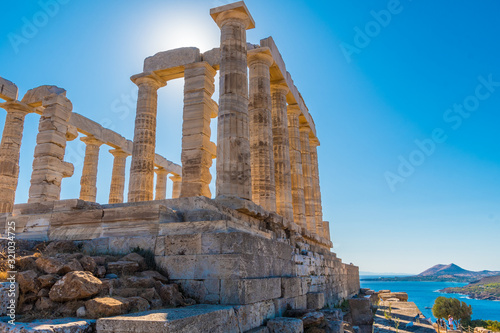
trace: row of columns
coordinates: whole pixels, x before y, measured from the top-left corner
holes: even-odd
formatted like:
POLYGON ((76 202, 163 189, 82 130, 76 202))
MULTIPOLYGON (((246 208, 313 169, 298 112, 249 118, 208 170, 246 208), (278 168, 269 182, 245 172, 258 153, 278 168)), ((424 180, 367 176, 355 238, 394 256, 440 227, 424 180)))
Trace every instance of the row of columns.
POLYGON ((220 86, 218 129, 217 180, 217 196, 235 196, 245 199, 250 199, 269 211, 273 211, 295 222, 315 235, 328 238, 327 222, 323 222, 320 191, 317 152, 318 141, 311 132, 307 122, 301 122, 301 111, 298 105, 287 105, 286 100, 288 89, 283 82, 271 82, 270 69, 274 61, 268 48, 253 49, 247 52, 246 41, 246 30, 253 26, 253 20, 243 4, 240 8, 220 7, 213 10, 212 15, 221 31, 220 86), (247 79, 247 66, 250 74, 247 79))

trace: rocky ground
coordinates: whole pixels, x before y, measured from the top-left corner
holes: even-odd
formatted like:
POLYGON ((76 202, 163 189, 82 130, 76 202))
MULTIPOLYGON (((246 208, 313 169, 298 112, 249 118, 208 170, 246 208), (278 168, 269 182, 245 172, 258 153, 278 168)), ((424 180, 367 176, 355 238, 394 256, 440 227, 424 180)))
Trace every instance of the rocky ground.
MULTIPOLYGON (((82 252, 77 243, 69 241, 57 241, 52 243, 20 242, 15 264, 17 272, 16 278, 19 288, 17 307, 17 321, 29 321, 33 319, 73 317, 88 318, 98 318, 167 307, 175 307, 195 304, 194 300, 185 298, 176 284, 169 283, 168 277, 155 269, 154 261, 141 251, 125 254, 94 255, 82 252)), ((0 264, 3 272, 7 266, 5 253, 0 245, 0 264)), ((5 315, 5 309, 0 309, 1 312, 5 315)), ((5 298, 7 293, 0 293, 5 298)))

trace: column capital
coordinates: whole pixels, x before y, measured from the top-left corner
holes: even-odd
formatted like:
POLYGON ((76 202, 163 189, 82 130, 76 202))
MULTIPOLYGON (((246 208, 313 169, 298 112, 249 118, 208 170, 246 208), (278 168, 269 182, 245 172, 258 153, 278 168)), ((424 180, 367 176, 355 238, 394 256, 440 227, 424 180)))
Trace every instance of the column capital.
MULTIPOLYGON (((312 147, 316 147, 320 146, 320 143, 318 138, 316 137, 310 137, 310 144, 312 147)), ((312 130, 311 133, 312 135, 312 130)))
POLYGON ((158 89, 167 85, 166 81, 164 80, 154 72, 146 72, 138 74, 137 74, 131 77, 131 81, 137 85, 138 86, 142 85, 143 84, 147 84, 151 85, 157 89, 158 89))
POLYGON ((309 134, 311 131, 310 127, 306 124, 301 124, 299 127, 300 132, 309 134))
POLYGON ((276 93, 280 93, 284 95, 287 95, 290 90, 284 80, 281 80, 277 81, 271 81, 271 92, 272 94, 276 93))
POLYGON ((248 65, 250 66, 255 63, 262 63, 269 67, 271 67, 274 62, 270 49, 267 47, 259 47, 261 48, 251 49, 253 50, 248 50, 247 54, 248 58, 248 65))
POLYGON ((182 181, 182 177, 179 175, 174 174, 170 177, 169 178, 174 182, 178 182, 182 181))
POLYGON ((110 149, 109 152, 116 158, 123 157, 127 157, 131 155, 131 154, 126 152, 120 148, 116 148, 114 149, 110 149))
POLYGON ((87 145, 91 145, 100 146, 105 143, 101 141, 96 138, 92 135, 88 135, 90 136, 83 137, 79 139, 87 145))
POLYGON ((11 112, 19 112, 26 113, 26 114, 34 112, 34 109, 26 104, 22 102, 18 101, 10 101, 8 102, 0 103, 0 108, 1 108, 5 109, 8 113, 11 112))
POLYGON ((288 114, 297 115, 297 116, 301 114, 302 112, 298 104, 289 104, 287 107, 287 112, 288 114))
POLYGON ((210 14, 219 27, 221 27, 227 23, 232 21, 244 24, 246 29, 251 29, 255 28, 255 22, 248 9, 243 1, 233 3, 217 7, 210 10, 210 14))
POLYGON ((155 173, 158 175, 168 175, 170 172, 162 167, 158 167, 160 168, 155 168, 155 173))

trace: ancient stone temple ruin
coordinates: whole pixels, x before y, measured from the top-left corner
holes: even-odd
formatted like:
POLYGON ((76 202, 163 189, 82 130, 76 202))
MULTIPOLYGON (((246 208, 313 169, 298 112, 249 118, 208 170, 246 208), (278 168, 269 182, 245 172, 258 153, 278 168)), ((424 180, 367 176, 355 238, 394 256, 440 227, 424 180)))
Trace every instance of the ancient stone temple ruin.
POLYGON ((0 149, 0 198, 1 226, 15 220, 17 239, 60 240, 82 240, 93 252, 126 252, 137 247, 154 252, 157 264, 191 297, 200 303, 237 306, 243 331, 261 325, 263 320, 281 315, 286 308, 299 309, 308 307, 308 302, 331 306, 359 291, 358 267, 345 264, 329 250, 332 246, 328 222, 323 221, 317 148, 320 144, 313 120, 272 37, 262 39, 259 44, 247 44, 246 31, 256 25, 243 1, 211 9, 210 14, 221 31, 221 46, 203 53, 194 46, 161 52, 144 60, 144 71, 130 78, 139 87, 133 142, 73 111, 65 90, 54 86, 43 86, 30 90, 19 100, 16 85, 2 78, 0 96, 5 102, 0 105, 7 113, 0 149), (177 78, 184 78, 184 97, 181 167, 156 153, 157 107, 158 90, 177 78), (19 170, 19 158, 24 119, 32 113, 40 115, 28 203, 14 204, 19 170), (80 132, 86 147, 79 200, 59 200, 64 177, 73 177, 73 165, 64 160, 66 142, 77 138, 80 132), (95 203, 99 150, 109 145, 114 162, 108 203, 95 203), (212 159, 216 159, 216 194, 212 194, 210 188, 212 159), (131 156, 127 203, 125 199, 126 159, 131 156), (217 143, 211 142, 210 122, 217 118, 217 143), (220 95, 217 103, 213 98, 217 70, 220 75, 220 95), (171 199, 167 199, 166 181, 168 174, 174 183, 171 199), (252 321, 244 316, 251 313, 252 321))

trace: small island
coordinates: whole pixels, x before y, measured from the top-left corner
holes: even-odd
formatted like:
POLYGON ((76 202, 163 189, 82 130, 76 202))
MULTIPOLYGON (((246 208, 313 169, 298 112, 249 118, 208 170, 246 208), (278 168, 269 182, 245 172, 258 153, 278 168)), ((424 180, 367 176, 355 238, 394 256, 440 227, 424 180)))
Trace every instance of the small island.
POLYGON ((486 277, 462 287, 451 287, 440 290, 440 292, 447 293, 451 293, 467 295, 471 298, 485 300, 500 300, 500 275, 495 276, 486 277))

